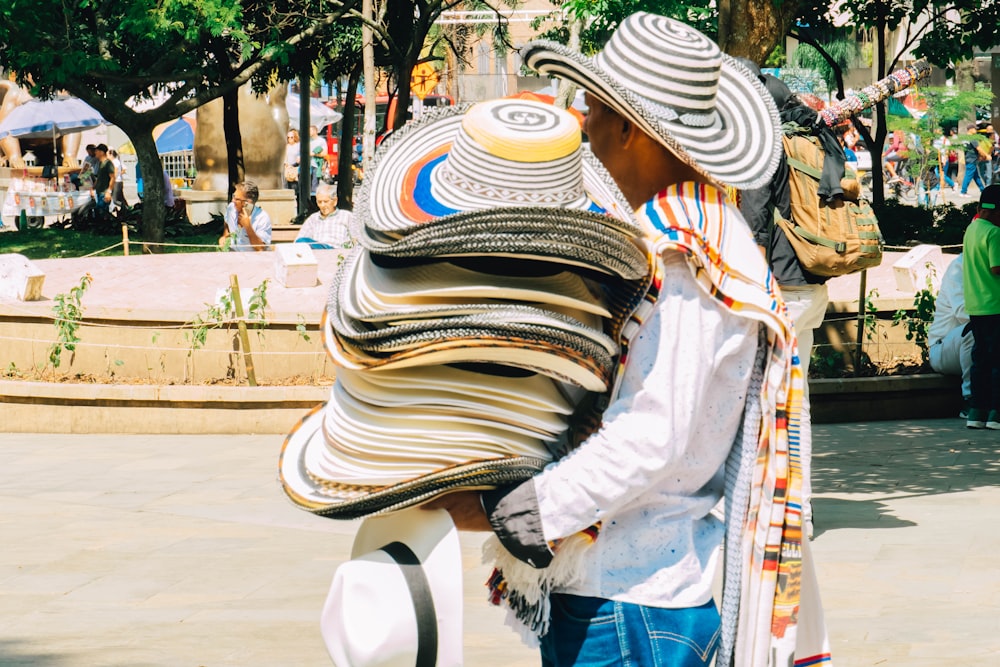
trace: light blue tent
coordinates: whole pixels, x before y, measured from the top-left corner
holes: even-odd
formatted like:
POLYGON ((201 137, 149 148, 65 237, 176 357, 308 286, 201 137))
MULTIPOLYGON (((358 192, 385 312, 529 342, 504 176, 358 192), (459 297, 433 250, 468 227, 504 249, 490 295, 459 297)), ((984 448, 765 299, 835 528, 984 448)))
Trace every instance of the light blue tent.
POLYGON ((159 154, 193 150, 194 140, 194 131, 189 122, 183 118, 180 118, 165 129, 156 140, 155 144, 159 154))

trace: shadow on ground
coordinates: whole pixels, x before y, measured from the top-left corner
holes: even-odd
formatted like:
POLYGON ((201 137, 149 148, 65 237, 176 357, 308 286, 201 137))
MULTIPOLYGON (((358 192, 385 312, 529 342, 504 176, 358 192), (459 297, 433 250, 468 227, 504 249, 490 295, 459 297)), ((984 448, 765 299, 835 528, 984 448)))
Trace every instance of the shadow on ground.
POLYGON ((883 529, 911 527, 918 524, 895 516, 891 507, 883 502, 875 500, 853 500, 847 499, 814 497, 813 502, 814 531, 813 536, 818 537, 827 531, 846 528, 861 529, 883 529))
POLYGON ((894 516, 888 504, 870 496, 875 493, 888 499, 958 492, 986 486, 1000 486, 1000 432, 967 430, 959 419, 908 422, 869 422, 858 424, 814 425, 812 474, 814 498, 815 535, 835 528, 881 528, 906 527, 914 524, 894 516), (870 497, 851 499, 851 494, 865 495, 870 497), (819 497, 826 494, 838 497, 819 497))
POLYGON ((29 643, 9 639, 0 641, 0 665, 7 667, 70 667, 78 664, 71 656, 59 655, 49 652, 39 652, 39 646, 29 643))

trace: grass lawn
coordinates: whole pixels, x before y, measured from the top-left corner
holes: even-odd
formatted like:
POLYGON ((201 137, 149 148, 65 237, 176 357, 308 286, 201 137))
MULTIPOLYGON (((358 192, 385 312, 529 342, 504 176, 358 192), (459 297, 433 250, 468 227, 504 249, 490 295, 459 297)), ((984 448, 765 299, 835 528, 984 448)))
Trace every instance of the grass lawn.
MULTIPOLYGON (((109 236, 65 229, 31 229, 23 231, 0 231, 0 254, 9 253, 19 253, 30 259, 67 258, 85 256, 121 242, 121 236, 109 236)), ((170 243, 201 245, 212 246, 207 248, 183 247, 164 247, 163 252, 192 252, 217 251, 217 234, 204 234, 199 235, 171 238, 165 240, 170 243)), ((142 251, 141 241, 130 240, 130 254, 136 254, 142 251)), ((124 255, 123 248, 119 246, 100 255, 102 256, 124 255)))

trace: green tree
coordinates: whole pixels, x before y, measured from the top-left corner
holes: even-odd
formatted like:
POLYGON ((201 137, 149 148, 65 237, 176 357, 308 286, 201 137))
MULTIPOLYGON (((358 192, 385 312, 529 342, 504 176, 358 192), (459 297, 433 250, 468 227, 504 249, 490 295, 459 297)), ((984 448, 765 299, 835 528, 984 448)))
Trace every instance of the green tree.
MULTIPOLYGON (((502 13, 502 7, 516 7, 520 0, 384 0, 378 12, 379 18, 372 27, 376 34, 377 64, 391 68, 395 79, 397 100, 393 126, 396 130, 405 124, 411 99, 410 83, 413 68, 420 63, 439 59, 434 53, 437 44, 428 41, 433 25, 444 12, 457 9, 493 14, 496 20, 496 26, 493 31, 500 39, 499 43, 506 45, 507 23, 502 13)), ((437 39, 447 41, 447 32, 440 32, 437 39)))
POLYGON ((641 11, 668 16, 687 23, 714 38, 717 34, 717 15, 712 0, 695 0, 689 3, 678 0, 550 0, 556 8, 548 15, 534 19, 533 24, 537 30, 542 24, 555 21, 556 25, 538 37, 568 44, 570 37, 570 24, 578 20, 583 26, 580 35, 581 50, 587 54, 593 54, 601 49, 622 20, 633 13, 641 11))
MULTIPOLYGON (((880 79, 897 69, 901 58, 911 50, 918 57, 925 57, 933 65, 953 71, 958 64, 972 58, 974 48, 987 49, 1000 43, 1000 3, 981 3, 976 0, 923 0, 919 2, 901 2, 897 0, 846 0, 839 4, 840 16, 844 23, 865 30, 870 30, 874 37, 873 62, 873 78, 880 79), (901 39, 891 42, 899 48, 890 47, 889 32, 901 29, 901 39)), ((817 36, 819 30, 829 26, 829 4, 818 2, 804 7, 797 29, 791 31, 792 35, 815 47, 829 64, 835 75, 840 98, 844 96, 843 69, 817 36)), ((888 130, 886 103, 878 103, 874 110, 874 132, 860 123, 855 124, 871 154, 874 162, 879 163, 888 130)), ((878 206, 884 202, 882 169, 874 167, 873 172, 873 200, 878 206)))
MULTIPOLYGON (((287 61, 298 45, 306 43, 354 7, 356 0, 252 0, 242 3, 236 0, 121 0, 114 2, 83 0, 54 4, 27 0, 8 0, 0 5, 0 65, 14 72, 19 83, 29 86, 34 96, 47 97, 63 89, 87 102, 130 137, 144 174, 161 174, 162 166, 152 136, 152 129, 216 98, 230 94, 264 68, 287 61), (136 102, 154 103, 137 107, 136 102)), ((161 206, 146 206, 143 211, 142 234, 146 241, 162 242, 165 211, 161 206)), ((163 201, 163 184, 160 179, 145 178, 146 201, 163 201)))

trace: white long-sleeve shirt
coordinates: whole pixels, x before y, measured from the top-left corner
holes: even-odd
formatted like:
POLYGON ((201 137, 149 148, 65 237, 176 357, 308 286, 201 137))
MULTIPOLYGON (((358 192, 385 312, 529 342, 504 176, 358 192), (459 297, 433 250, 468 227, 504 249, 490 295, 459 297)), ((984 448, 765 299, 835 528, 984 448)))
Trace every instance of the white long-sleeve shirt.
POLYGON ((725 461, 739 429, 757 347, 757 322, 734 315, 703 292, 681 254, 671 252, 664 262, 663 284, 655 308, 632 343, 618 398, 605 413, 602 427, 568 456, 550 465, 534 481, 545 540, 565 538, 601 521, 601 535, 586 553, 582 581, 563 592, 662 607, 683 607, 702 604, 711 599, 715 556, 723 535, 723 524, 709 513, 722 497, 725 461))

